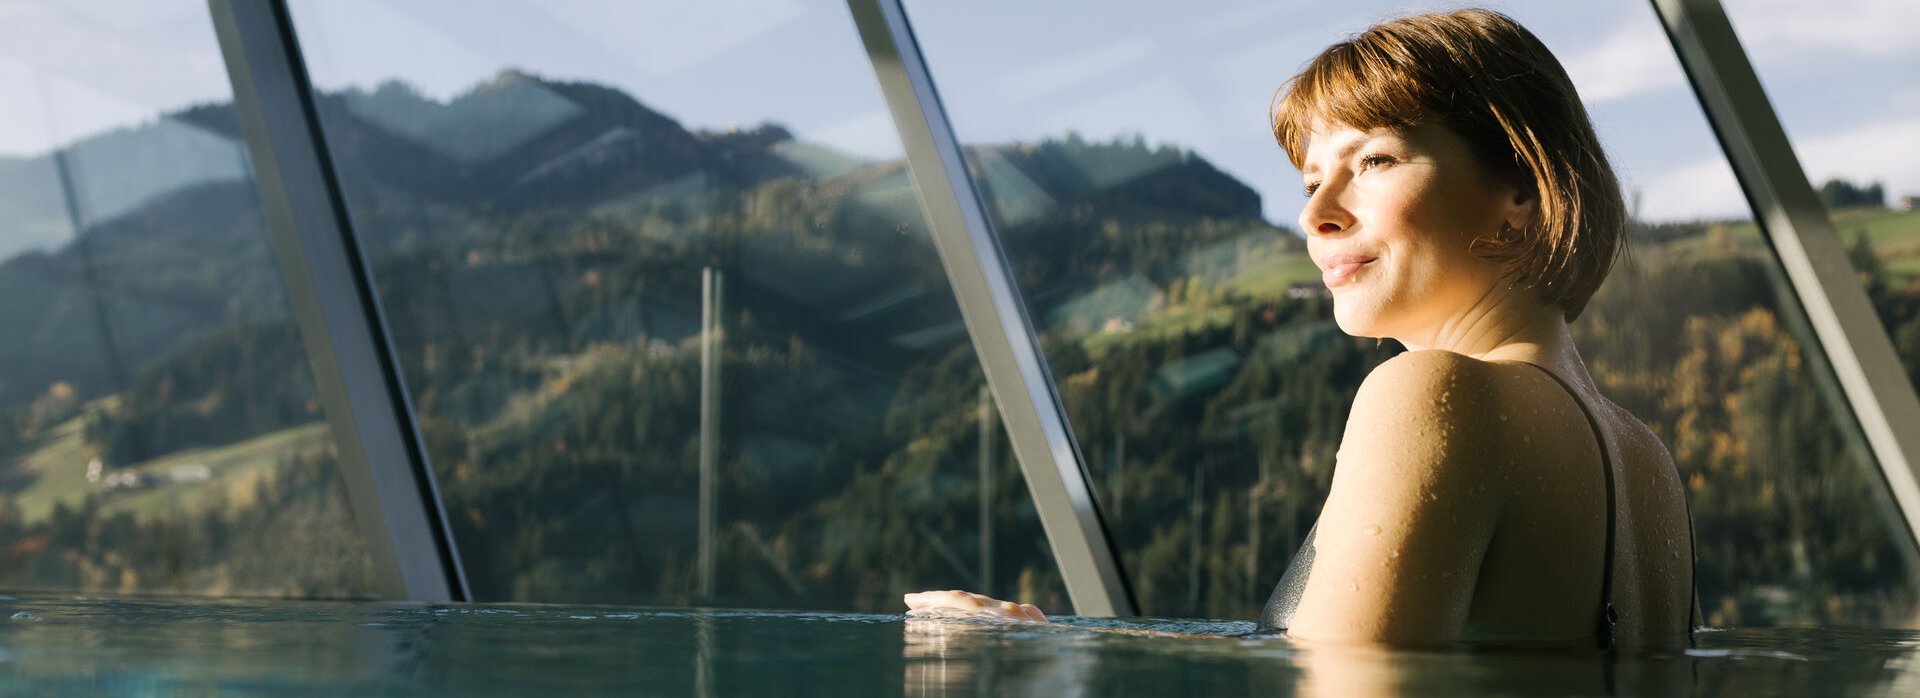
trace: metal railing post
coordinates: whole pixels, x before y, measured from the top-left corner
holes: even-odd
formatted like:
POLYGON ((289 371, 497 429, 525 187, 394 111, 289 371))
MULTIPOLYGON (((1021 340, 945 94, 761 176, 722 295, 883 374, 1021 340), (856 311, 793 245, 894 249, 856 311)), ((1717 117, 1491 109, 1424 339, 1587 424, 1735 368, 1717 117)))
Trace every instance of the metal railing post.
POLYGON ((379 595, 389 598, 428 601, 463 601, 471 598, 441 504, 368 267, 353 231, 318 120, 315 99, 284 1, 210 0, 209 7, 233 89, 236 115, 248 147, 274 249, 287 285, 292 311, 315 376, 318 394, 334 436, 339 469, 371 559, 379 595))
POLYGON ((975 349, 1077 614, 1088 616, 1137 615, 1137 607, 1095 499, 1081 455, 989 217, 934 88, 932 80, 899 0, 848 0, 852 12, 905 149, 907 167, 927 215, 929 227, 975 349))

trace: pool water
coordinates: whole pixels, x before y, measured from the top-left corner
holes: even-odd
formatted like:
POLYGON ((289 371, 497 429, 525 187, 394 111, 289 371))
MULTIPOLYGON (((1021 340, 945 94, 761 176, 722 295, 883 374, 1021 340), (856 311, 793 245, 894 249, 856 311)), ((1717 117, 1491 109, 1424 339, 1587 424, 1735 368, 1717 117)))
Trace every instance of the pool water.
POLYGON ((1438 651, 1298 648, 1283 637, 1255 636, 1252 622, 1061 618, 1052 626, 912 619, 891 615, 519 605, 432 605, 356 602, 0 597, 0 694, 528 695, 1034 695, 1047 696, 1269 695, 1920 695, 1920 633, 1899 630, 1739 629, 1705 631, 1687 652, 1481 649, 1438 651))

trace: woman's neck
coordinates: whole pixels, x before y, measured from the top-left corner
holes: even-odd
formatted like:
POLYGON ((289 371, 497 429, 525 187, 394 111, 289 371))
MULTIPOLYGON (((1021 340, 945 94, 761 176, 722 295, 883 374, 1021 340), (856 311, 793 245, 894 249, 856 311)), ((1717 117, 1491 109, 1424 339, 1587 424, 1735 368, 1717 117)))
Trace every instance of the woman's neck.
POLYGON ((1437 322, 1424 323, 1423 331, 1393 338, 1411 350, 1432 349, 1445 350, 1484 360, 1522 361, 1565 368, 1581 364, 1562 311, 1556 306, 1543 303, 1531 292, 1500 283, 1492 286, 1473 304, 1437 322))

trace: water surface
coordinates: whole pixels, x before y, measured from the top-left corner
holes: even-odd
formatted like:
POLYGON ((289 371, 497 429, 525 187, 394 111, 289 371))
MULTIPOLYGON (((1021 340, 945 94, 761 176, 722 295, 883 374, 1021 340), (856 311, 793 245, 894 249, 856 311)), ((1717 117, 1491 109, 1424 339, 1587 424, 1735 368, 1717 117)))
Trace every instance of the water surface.
POLYGON ((0 691, 7 693, 274 694, 551 695, 1043 695, 1047 696, 1250 695, 1920 695, 1920 634, 1912 631, 1823 629, 1733 629, 1702 632, 1688 652, 1608 652, 1582 649, 1322 650, 1296 646, 1283 637, 1258 636, 1251 621, 1061 618, 1052 626, 909 619, 896 615, 524 605, 434 605, 357 602, 77 598, 0 596, 0 691))

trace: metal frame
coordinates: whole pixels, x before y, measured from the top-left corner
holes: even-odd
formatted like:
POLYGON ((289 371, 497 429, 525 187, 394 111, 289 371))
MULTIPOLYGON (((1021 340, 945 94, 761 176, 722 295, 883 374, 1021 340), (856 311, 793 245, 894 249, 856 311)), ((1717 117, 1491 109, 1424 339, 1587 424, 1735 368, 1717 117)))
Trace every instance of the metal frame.
POLYGON ((284 1, 209 0, 209 8, 233 89, 236 114, 250 154, 267 221, 323 407, 335 439, 339 467, 372 563, 378 592, 382 597, 423 601, 465 601, 471 597, 438 494, 367 264, 353 231, 318 120, 312 89, 284 1))
POLYGON ((1676 53, 1742 187, 1788 277, 1845 398, 1876 460, 1913 540, 1920 540, 1920 401, 1888 335, 1866 295, 1820 199, 1810 183, 1719 0, 1652 0, 1676 53))
POLYGON ((907 168, 923 205, 928 224, 974 346, 1077 614, 1085 616, 1137 616, 1137 606, 1093 494, 1083 460, 984 204, 967 166, 899 0, 848 0, 850 8, 905 149, 907 168))

